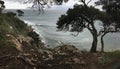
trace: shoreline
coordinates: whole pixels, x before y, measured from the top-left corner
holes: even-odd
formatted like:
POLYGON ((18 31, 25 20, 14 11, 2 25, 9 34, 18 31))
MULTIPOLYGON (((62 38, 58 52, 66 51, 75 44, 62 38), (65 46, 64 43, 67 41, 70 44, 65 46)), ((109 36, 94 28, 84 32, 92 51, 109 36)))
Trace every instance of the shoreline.
MULTIPOLYGON (((90 47, 84 48, 83 46, 80 46, 78 45, 78 46, 76 46, 74 44, 67 43, 68 42, 65 43, 60 41, 57 41, 57 40, 52 40, 56 42, 56 45, 49 45, 49 44, 47 44, 45 41, 46 41, 43 36, 40 34, 40 32, 37 31, 37 29, 35 30, 35 27, 36 25, 34 25, 34 23, 31 22, 23 19, 20 19, 24 21, 29 26, 32 26, 33 29, 34 29, 35 32, 39 35, 39 37, 41 38, 43 43, 45 43, 45 47, 48 47, 48 48, 53 48, 61 45, 73 45, 79 49, 84 51, 85 50, 85 51, 89 51, 89 48, 92 47, 90 46, 90 47), (52 46, 54 46, 52 47, 52 46), (82 47, 83 47, 83 48, 82 47), (82 49, 81 48, 82 48, 82 49)), ((117 49, 109 49, 108 47, 107 49, 105 50, 106 52, 116 51, 116 50, 120 50, 120 49, 117 48, 117 49)), ((100 51, 100 47, 102 47, 100 45, 98 46, 98 51, 100 51)), ((75 44, 78 42, 75 42, 75 44)), ((106 44, 106 43, 105 44, 106 44)), ((113 47, 113 46, 112 46, 113 47)))

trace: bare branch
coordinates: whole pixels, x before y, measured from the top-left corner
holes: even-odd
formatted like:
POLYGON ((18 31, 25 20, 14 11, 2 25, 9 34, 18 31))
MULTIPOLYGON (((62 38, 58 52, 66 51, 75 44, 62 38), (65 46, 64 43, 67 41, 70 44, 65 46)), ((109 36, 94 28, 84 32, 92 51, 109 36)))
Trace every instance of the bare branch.
POLYGON ((79 35, 80 32, 77 32, 77 34, 70 34, 73 35, 75 37, 79 35))
POLYGON ((87 29, 89 30, 91 34, 95 34, 94 33, 92 29, 88 27, 87 29))
POLYGON ((91 1, 93 0, 89 0, 87 3, 87 6, 91 1))
POLYGON ((85 0, 81 0, 81 2, 85 5, 83 6, 87 6, 87 3, 86 5, 85 0))

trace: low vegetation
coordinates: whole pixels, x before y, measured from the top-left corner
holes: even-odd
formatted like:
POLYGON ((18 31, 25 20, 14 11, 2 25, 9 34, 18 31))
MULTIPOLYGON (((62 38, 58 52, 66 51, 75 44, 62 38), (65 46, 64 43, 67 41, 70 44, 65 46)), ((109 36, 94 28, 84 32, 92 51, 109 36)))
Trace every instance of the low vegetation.
POLYGON ((118 50, 116 51, 110 52, 106 52, 107 56, 114 58, 120 58, 120 51, 118 50))
POLYGON ((41 47, 42 47, 43 44, 40 39, 37 33, 35 33, 31 27, 27 26, 27 24, 25 23, 17 17, 15 13, 11 12, 7 12, 9 13, 4 13, 0 14, 0 47, 2 50, 1 49, 1 53, 2 51, 6 52, 4 50, 5 48, 7 53, 8 52, 9 53, 12 51, 12 50, 9 52, 10 46, 12 49, 16 49, 16 51, 20 51, 19 49, 21 48, 22 50, 22 47, 27 48, 27 47, 30 48, 34 48, 34 47, 38 48, 38 47, 39 46, 39 48, 41 47), (4 47, 4 49, 3 50, 1 47, 4 47), (9 50, 7 51, 7 48, 9 50), (40 46, 39 45, 40 45, 42 46, 40 46), (12 48, 13 47, 15 48, 12 48))

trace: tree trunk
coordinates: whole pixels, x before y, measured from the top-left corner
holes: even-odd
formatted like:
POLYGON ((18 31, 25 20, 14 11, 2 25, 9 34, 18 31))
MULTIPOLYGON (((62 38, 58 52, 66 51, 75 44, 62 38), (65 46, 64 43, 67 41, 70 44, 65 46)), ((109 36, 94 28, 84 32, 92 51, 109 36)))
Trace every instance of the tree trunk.
POLYGON ((108 33, 106 31, 101 37, 101 52, 104 52, 104 41, 103 37, 108 33))
POLYGON ((101 52, 104 52, 104 43, 103 39, 104 35, 102 35, 101 38, 101 52))
POLYGON ((0 7, 0 15, 2 13, 2 9, 0 7))
POLYGON ((97 42, 98 42, 97 38, 97 34, 95 35, 93 35, 93 39, 92 46, 90 52, 96 52, 97 50, 97 42))
POLYGON ((90 52, 96 52, 97 51, 97 47, 98 37, 97 39, 98 35, 97 37, 97 31, 93 23, 93 20, 91 24, 91 25, 93 29, 92 32, 93 39, 92 46, 90 52))

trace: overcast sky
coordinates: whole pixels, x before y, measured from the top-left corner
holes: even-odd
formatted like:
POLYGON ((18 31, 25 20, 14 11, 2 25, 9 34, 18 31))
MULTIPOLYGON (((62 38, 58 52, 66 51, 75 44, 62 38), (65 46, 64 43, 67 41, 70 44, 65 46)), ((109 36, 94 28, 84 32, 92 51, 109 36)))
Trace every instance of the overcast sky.
POLYGON ((5 2, 6 9, 24 9, 28 7, 28 5, 27 4, 23 4, 23 0, 4 0, 5 2))
MULTIPOLYGON (((26 8, 31 6, 31 4, 24 4, 23 1, 25 0, 3 0, 5 1, 6 9, 26 9, 26 8)), ((65 8, 70 7, 71 7, 77 2, 74 0, 70 0, 68 3, 64 4, 61 6, 59 7, 67 7, 65 8)), ((56 7, 58 6, 54 6, 54 8, 56 7)))
MULTIPOLYGON (((26 8, 31 6, 31 4, 23 4, 23 1, 25 0, 3 0, 5 1, 6 9, 26 9, 26 8)), ((72 7, 78 0, 69 0, 69 2, 64 4, 61 6, 54 6, 52 7, 57 9, 58 7, 61 8, 65 9, 66 8, 72 7)), ((94 5, 94 2, 98 0, 92 0, 94 1, 90 3, 90 5, 94 5)), ((90 0, 85 0, 88 1, 90 0)))

